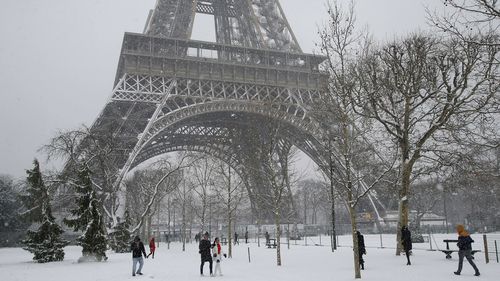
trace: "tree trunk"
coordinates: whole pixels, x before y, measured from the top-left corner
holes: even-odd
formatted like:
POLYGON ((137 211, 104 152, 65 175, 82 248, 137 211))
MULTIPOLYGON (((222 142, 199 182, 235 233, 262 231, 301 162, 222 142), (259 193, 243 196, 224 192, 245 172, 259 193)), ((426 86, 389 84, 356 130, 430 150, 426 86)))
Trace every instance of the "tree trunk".
POLYGON ((166 239, 167 245, 167 249, 170 249, 171 231, 170 232, 171 228, 170 230, 171 224, 171 202, 170 198, 168 198, 167 203, 168 217, 167 228, 168 238, 166 239))
POLYGON ((156 237, 157 247, 159 248, 160 243, 161 241, 160 224, 160 202, 158 202, 157 211, 157 233, 156 237))
POLYGON ((147 235, 146 240, 147 238, 149 242, 149 239, 152 235, 152 218, 153 214, 151 214, 148 216, 147 223, 147 235))
POLYGON ((228 257, 231 258, 232 256, 232 210, 231 206, 232 202, 231 193, 231 168, 228 164, 228 184, 227 188, 228 192, 227 211, 228 219, 228 257))
POLYGON ((182 243, 182 251, 185 252, 186 242, 186 214, 185 216, 186 210, 186 204, 185 199, 182 204, 182 231, 181 235, 182 243))
POLYGON ((396 255, 401 255, 402 248, 401 239, 401 230, 403 226, 408 226, 409 216, 409 190, 410 182, 411 170, 410 166, 405 162, 402 175, 402 184, 399 196, 400 201, 399 206, 398 223, 396 231, 397 231, 397 240, 396 255))
POLYGON ((329 174, 330 186, 331 208, 331 248, 333 253, 337 248, 336 234, 335 221, 335 190, 333 180, 333 172, 334 174, 333 168, 334 170, 333 164, 332 153, 331 149, 332 149, 331 139, 328 140, 329 148, 329 168, 330 176, 329 174))
POLYGON ((355 276, 356 280, 361 278, 361 274, 359 260, 359 251, 357 235, 357 228, 356 213, 355 209, 351 206, 349 206, 349 210, 351 222, 352 230, 353 248, 354 266, 355 272, 355 276))
POLYGON ((261 228, 260 217, 257 221, 258 229, 257 238, 257 242, 259 248, 260 246, 260 240, 261 232, 261 228))
POLYGON ((280 213, 279 208, 276 208, 274 214, 275 212, 275 218, 276 236, 276 241, 277 247, 276 245, 277 257, 277 265, 280 266, 282 265, 281 254, 280 240, 281 236, 280 219, 280 213))

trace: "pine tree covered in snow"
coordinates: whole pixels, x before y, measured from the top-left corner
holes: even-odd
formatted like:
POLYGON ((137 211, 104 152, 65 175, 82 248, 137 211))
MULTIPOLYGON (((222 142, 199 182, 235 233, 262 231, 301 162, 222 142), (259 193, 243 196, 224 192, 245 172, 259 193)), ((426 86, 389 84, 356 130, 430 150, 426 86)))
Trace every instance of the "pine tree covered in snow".
POLYGON ((96 193, 93 188, 90 176, 90 170, 86 167, 79 168, 76 184, 76 191, 81 195, 76 198, 76 209, 71 210, 71 213, 75 218, 64 220, 65 224, 71 227, 76 231, 81 231, 84 233, 79 237, 77 239, 77 244, 83 247, 82 252, 83 256, 81 261, 90 260, 88 261, 97 260, 97 261, 108 260, 105 253, 107 246, 106 236, 103 218, 101 212, 101 205, 96 193))
POLYGON ((61 234, 64 232, 60 226, 56 224, 55 219, 52 214, 49 194, 48 190, 43 181, 42 175, 40 171, 39 162, 35 159, 33 169, 27 171, 28 176, 27 181, 28 186, 26 191, 26 195, 20 196, 22 201, 27 210, 22 215, 30 222, 40 224, 36 231, 28 230, 26 239, 22 241, 25 246, 24 249, 34 254, 33 259, 41 263, 56 261, 62 261, 64 258, 64 252, 63 248, 69 243, 61 238, 61 234))
POLYGON ((110 235, 110 247, 117 253, 125 253, 130 251, 131 233, 129 229, 130 225, 131 225, 129 213, 130 212, 126 211, 123 220, 118 223, 113 229, 113 231, 110 235))

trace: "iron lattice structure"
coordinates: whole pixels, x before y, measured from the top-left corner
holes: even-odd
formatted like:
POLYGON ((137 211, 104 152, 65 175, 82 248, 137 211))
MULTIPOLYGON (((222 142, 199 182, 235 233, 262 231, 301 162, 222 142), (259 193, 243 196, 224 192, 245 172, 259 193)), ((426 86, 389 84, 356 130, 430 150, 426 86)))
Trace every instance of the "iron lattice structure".
POLYGON ((283 154, 295 145, 308 155, 321 167, 326 167, 328 160, 321 157, 329 154, 321 144, 322 133, 319 124, 310 116, 315 102, 325 85, 326 77, 318 70, 325 57, 303 53, 277 0, 158 0, 155 9, 151 11, 143 34, 125 33, 114 88, 109 101, 91 128, 95 132, 112 133, 119 142, 119 149, 113 160, 119 169, 116 183, 120 183, 126 173, 141 163, 156 156, 173 151, 198 151, 220 158, 234 168, 245 181, 255 214, 264 209, 256 198, 269 193, 266 181, 258 172, 262 167, 255 155, 260 140, 270 137, 260 124, 279 115, 281 127, 279 137, 283 154), (213 14, 217 42, 205 42, 190 40, 195 13, 213 14))

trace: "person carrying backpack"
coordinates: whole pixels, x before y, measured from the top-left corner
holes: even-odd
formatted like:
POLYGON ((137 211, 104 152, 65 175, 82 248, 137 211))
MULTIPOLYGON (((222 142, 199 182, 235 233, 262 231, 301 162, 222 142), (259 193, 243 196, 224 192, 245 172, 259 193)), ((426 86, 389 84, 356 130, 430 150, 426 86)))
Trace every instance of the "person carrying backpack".
POLYGON ((145 259, 146 258, 147 258, 144 245, 140 240, 139 236, 136 236, 131 244, 131 248, 133 260, 133 269, 132 276, 136 276, 136 274, 141 275, 143 275, 142 270, 144 264, 143 255, 145 259), (139 263, 139 267, 137 271, 136 272, 136 267, 137 263, 139 263))

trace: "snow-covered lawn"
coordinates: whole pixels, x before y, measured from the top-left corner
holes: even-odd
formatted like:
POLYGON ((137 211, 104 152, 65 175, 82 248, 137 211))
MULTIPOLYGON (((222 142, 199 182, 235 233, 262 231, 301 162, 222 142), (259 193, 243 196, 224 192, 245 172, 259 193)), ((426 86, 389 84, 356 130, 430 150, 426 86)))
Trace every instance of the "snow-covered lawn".
MULTIPOLYGON (((66 259, 62 262, 39 264, 32 262, 30 253, 18 248, 8 248, 0 249, 0 281, 56 281, 61 280, 80 281, 165 280, 205 280, 199 274, 199 263, 200 259, 196 244, 188 244, 185 252, 181 252, 181 244, 173 243, 168 251, 166 244, 161 244, 157 251, 155 259, 146 259, 143 271, 145 276, 131 277, 131 254, 119 254, 109 253, 109 261, 100 263, 76 263, 81 253, 79 247, 72 246, 66 248, 66 259)), ((352 250, 348 245, 350 237, 340 237, 342 247, 333 255, 328 246, 312 246, 292 245, 290 250, 283 244, 282 253, 283 266, 276 267, 276 253, 275 249, 260 248, 254 243, 246 245, 243 243, 234 247, 233 259, 224 259, 222 265, 223 276, 218 278, 226 280, 284 280, 288 281, 321 280, 354 280, 352 250), (251 263, 248 262, 247 250, 249 246, 251 254, 251 263)), ((500 265, 494 261, 486 266, 482 253, 476 254, 476 262, 482 274, 479 278, 473 276, 473 271, 469 264, 465 262, 462 276, 456 276, 452 274, 457 267, 457 257, 455 253, 452 260, 446 260, 443 253, 436 251, 427 251, 428 245, 416 244, 411 266, 406 266, 405 256, 396 257, 392 248, 375 248, 380 238, 376 236, 365 236, 367 243, 366 270, 362 271, 362 280, 383 281, 393 280, 418 281, 466 280, 500 281, 500 265)), ((384 246, 391 247, 394 243, 384 236, 384 246)), ((208 275, 208 264, 205 264, 205 274, 208 275)), ((479 242, 475 244, 476 248, 480 248, 479 242)), ((453 238, 454 234, 446 237, 453 238)), ((480 237, 474 237, 478 241, 480 237)))

